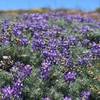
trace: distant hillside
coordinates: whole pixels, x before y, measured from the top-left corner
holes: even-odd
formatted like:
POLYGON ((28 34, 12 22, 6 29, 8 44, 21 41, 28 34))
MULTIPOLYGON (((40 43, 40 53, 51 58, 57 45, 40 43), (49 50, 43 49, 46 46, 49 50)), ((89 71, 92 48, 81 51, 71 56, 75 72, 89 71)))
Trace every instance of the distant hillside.
POLYGON ((81 15, 85 17, 92 17, 100 21, 100 8, 98 8, 93 12, 84 12, 80 10, 76 10, 64 9, 63 8, 54 10, 46 8, 41 8, 43 9, 39 9, 25 10, 14 10, 4 11, 0 10, 0 16, 14 16, 25 13, 30 13, 28 14, 35 13, 43 13, 56 12, 61 12, 69 14, 76 14, 81 15))

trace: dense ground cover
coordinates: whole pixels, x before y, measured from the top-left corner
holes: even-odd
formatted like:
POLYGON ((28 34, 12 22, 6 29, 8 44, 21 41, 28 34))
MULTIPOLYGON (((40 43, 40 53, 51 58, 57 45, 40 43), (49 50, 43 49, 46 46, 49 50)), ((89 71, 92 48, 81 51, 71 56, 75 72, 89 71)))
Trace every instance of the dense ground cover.
POLYGON ((76 15, 69 15, 62 13, 56 13, 50 12, 52 13, 38 14, 40 13, 30 14, 26 14, 20 15, 15 18, 11 18, 8 20, 1 19, 0 24, 0 92, 2 100, 100 100, 100 22, 97 22, 91 18, 84 18, 80 16, 76 15))

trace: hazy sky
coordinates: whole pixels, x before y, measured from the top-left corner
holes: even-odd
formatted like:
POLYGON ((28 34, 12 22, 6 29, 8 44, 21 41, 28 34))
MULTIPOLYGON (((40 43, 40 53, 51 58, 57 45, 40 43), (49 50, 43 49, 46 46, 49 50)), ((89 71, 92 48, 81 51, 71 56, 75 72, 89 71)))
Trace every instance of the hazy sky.
POLYGON ((0 10, 7 10, 22 9, 26 9, 39 8, 43 7, 58 8, 71 8, 69 9, 74 8, 72 9, 76 8, 74 9, 79 9, 79 8, 86 11, 90 11, 96 9, 94 8, 100 7, 100 0, 0 0, 0 10))

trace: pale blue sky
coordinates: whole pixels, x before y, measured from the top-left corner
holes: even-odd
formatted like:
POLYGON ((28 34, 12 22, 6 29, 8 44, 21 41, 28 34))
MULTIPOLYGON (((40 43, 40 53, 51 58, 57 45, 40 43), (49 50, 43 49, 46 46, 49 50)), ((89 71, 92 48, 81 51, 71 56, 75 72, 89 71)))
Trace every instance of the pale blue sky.
POLYGON ((55 8, 67 8, 71 9, 71 8, 75 9, 79 9, 79 8, 85 11, 90 11, 94 10, 98 7, 100 7, 100 0, 0 0, 0 10, 8 10, 21 9, 25 9, 40 8, 44 7, 55 8))

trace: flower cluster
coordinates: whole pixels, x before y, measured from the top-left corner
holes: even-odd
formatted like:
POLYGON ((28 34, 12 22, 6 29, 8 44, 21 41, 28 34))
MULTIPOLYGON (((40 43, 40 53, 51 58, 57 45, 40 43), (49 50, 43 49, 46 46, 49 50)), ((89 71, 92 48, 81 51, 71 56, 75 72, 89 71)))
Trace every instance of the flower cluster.
POLYGON ((44 79, 48 79, 50 74, 51 68, 51 62, 47 61, 49 60, 44 60, 41 65, 40 72, 41 78, 44 79))
POLYGON ((75 81, 77 73, 73 71, 71 72, 70 70, 68 73, 67 71, 64 75, 65 82, 66 81, 72 82, 75 81))
MULTIPOLYGON (((98 59, 100 59, 100 38, 99 40, 100 34, 99 36, 100 30, 100 23, 95 21, 91 18, 87 18, 77 15, 69 15, 62 12, 52 12, 52 11, 49 13, 43 13, 41 14, 37 13, 29 14, 25 14, 19 15, 15 20, 17 21, 9 20, 5 20, 1 23, 0 24, 0 68, 6 73, 8 73, 11 78, 11 85, 7 85, 6 87, 3 81, 0 85, 1 87, 2 99, 6 100, 10 100, 14 99, 16 100, 23 99, 25 95, 25 99, 30 100, 29 98, 33 99, 34 98, 39 98, 36 100, 52 100, 50 99, 58 100, 58 96, 60 100, 71 100, 75 98, 73 93, 77 90, 77 94, 76 92, 75 94, 77 98, 79 95, 79 91, 81 91, 84 86, 82 87, 79 85, 82 84, 88 85, 88 80, 94 79, 92 78, 86 78, 90 75, 86 74, 88 68, 94 64, 97 64, 98 59), (25 90, 23 93, 24 84, 24 80, 31 75, 32 73, 32 79, 25 83, 25 90), (70 91, 67 85, 72 85, 66 83, 73 83, 73 89, 70 91), (2 56, 10 56, 12 59, 12 64, 9 58, 4 60, 2 56), (87 79, 87 80, 82 83, 79 82, 81 76, 83 78, 81 79, 87 79), (44 96, 47 95, 47 97, 44 96), (9 65, 10 67, 7 66, 9 65)), ((87 91, 81 93, 81 99, 86 99, 86 100, 90 99, 90 97, 91 93, 87 91)), ((98 73, 97 69, 95 73, 98 73)))
MULTIPOLYGON (((32 69, 30 65, 26 65, 22 66, 24 64, 17 63, 17 65, 21 65, 17 67, 19 67, 17 71, 16 72, 15 77, 14 75, 14 80, 12 81, 12 85, 11 86, 7 86, 1 89, 2 97, 3 100, 5 100, 9 99, 9 100, 13 98, 16 99, 17 98, 21 98, 20 95, 21 97, 23 86, 23 82, 25 79, 26 78, 31 75, 32 71, 32 69)), ((14 67, 16 67, 15 65, 14 67)))
POLYGON ((71 97, 67 97, 67 96, 63 99, 66 100, 72 100, 71 97))
POLYGON ((91 92, 89 91, 83 91, 81 94, 81 100, 84 100, 82 99, 86 100, 90 100, 91 92))

